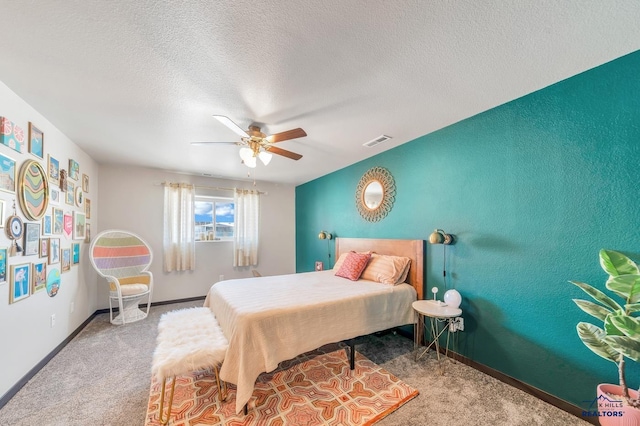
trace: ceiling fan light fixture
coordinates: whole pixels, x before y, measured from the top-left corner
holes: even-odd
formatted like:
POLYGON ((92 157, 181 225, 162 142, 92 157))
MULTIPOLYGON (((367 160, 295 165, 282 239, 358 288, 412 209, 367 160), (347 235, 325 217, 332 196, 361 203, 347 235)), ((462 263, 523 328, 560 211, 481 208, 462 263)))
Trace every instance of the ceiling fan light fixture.
POLYGON ((301 155, 272 145, 288 140, 295 139, 307 136, 306 132, 301 128, 292 129, 267 136, 261 131, 259 126, 255 124, 251 125, 247 131, 242 129, 228 117, 223 115, 214 115, 212 116, 242 138, 240 142, 192 142, 193 145, 200 145, 218 143, 236 144, 241 147, 239 151, 239 155, 243 162, 247 167, 256 168, 258 158, 266 167, 270 162, 275 154, 294 160, 298 160, 303 157, 301 155))
POLYGON ((267 166, 271 160, 273 156, 271 153, 265 151, 261 151, 258 156, 259 158, 265 166, 267 166))
POLYGON ((253 151, 248 147, 242 147, 239 151, 239 156, 246 164, 249 159, 254 158, 253 151))

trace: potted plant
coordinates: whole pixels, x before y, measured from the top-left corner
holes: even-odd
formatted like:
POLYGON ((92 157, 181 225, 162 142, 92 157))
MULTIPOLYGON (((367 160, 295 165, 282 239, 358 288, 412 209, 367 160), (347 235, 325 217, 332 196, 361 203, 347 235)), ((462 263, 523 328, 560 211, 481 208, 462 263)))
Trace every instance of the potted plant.
POLYGON ((619 385, 603 384, 598 385, 598 417, 601 425, 640 425, 640 406, 639 391, 629 390, 625 374, 625 366, 626 358, 640 363, 640 318, 636 317, 640 310, 640 270, 637 264, 621 253, 602 249, 599 253, 601 267, 609 276, 605 285, 608 290, 623 299, 623 304, 620 304, 606 294, 586 283, 570 281, 594 299, 597 303, 579 299, 573 299, 579 308, 602 322, 602 328, 587 322, 579 322, 576 330, 583 343, 592 351, 603 358, 616 364, 618 368, 619 378, 619 385))

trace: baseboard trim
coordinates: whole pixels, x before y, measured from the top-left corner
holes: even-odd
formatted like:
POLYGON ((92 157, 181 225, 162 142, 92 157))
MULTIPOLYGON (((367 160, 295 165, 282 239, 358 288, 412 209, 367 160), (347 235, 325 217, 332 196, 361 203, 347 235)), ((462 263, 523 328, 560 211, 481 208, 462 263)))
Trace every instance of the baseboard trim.
MULTIPOLYGON (((205 296, 194 297, 165 301, 153 302, 151 303, 151 307, 179 303, 197 301, 205 299, 205 296)), ((106 309, 100 309, 95 312, 94 315, 99 314, 109 313, 109 309, 105 308, 106 309)), ((120 308, 114 307, 112 312, 118 312, 120 308)), ((145 303, 141 303, 140 306, 146 308, 147 304, 145 303)))
MULTIPOLYGON (((477 370, 500 381, 525 392, 568 413, 573 415, 587 422, 596 425, 600 425, 596 417, 592 417, 582 416, 584 409, 559 398, 540 389, 519 380, 499 371, 459 354, 449 350, 448 357, 477 370)), ((398 329, 398 333, 412 340, 412 342, 414 337, 402 329, 398 329)), ((441 354, 445 355, 445 348, 440 347, 441 354)))
MULTIPOLYGON (((165 301, 153 302, 151 303, 151 307, 165 305, 179 303, 197 301, 201 300, 205 300, 205 296, 196 296, 198 297, 193 297, 174 300, 165 301)), ((145 306, 146 308, 146 304, 141 304, 141 306, 145 306)))
MULTIPOLYGON (((0 409, 2 409, 21 388, 32 378, 72 340, 99 314, 109 313, 109 309, 99 309, 92 314, 65 339, 48 354, 26 374, 0 398, 0 409)), ((198 297, 194 297, 168 301, 152 302, 151 307, 170 304, 202 300, 206 299, 204 295, 198 297)), ((146 303, 140 305, 146 307, 146 303)), ((115 308, 114 312, 118 310, 115 308)))
POLYGON ((4 407, 19 390, 32 378, 52 359, 81 331, 94 319, 97 314, 95 313, 88 317, 85 321, 47 355, 26 374, 0 398, 0 409, 4 407))

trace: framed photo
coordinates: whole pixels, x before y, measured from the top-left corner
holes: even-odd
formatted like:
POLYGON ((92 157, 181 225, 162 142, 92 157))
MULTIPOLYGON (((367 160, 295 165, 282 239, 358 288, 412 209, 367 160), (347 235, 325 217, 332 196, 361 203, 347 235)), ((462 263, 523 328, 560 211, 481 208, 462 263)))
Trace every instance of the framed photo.
POLYGON ((69 170, 68 177, 73 180, 77 181, 79 177, 79 165, 75 160, 71 159, 69 161, 69 170))
POLYGON ((62 169, 60 169, 59 173, 60 177, 58 185, 62 192, 65 192, 67 187, 67 174, 66 170, 62 169))
POLYGON ((50 185, 50 189, 49 190, 50 194, 49 201, 51 205, 59 205, 61 201, 60 189, 59 188, 52 185, 50 185))
POLYGON ((81 187, 76 185, 74 197, 74 201, 76 206, 82 208, 84 211, 84 192, 83 192, 81 187))
POLYGON ((24 131, 22 128, 6 118, 7 117, 0 117, 0 143, 22 154, 22 148, 24 144, 24 131))
POLYGON ((35 160, 27 160, 22 165, 19 172, 19 187, 18 198, 24 214, 30 220, 39 220, 46 212, 48 206, 49 192, 49 185, 46 173, 43 167, 35 160))
POLYGON ((50 238, 49 245, 49 249, 48 264, 51 265, 56 264, 60 262, 60 238, 50 238))
POLYGON ((85 238, 84 242, 86 243, 90 243, 91 242, 91 238, 90 223, 86 223, 85 232, 85 238))
POLYGON ((86 193, 90 192, 89 191, 89 176, 86 174, 82 174, 82 191, 86 193))
POLYGON ((24 241, 23 254, 26 256, 32 255, 36 255, 39 253, 40 227, 40 223, 35 223, 26 222, 24 225, 24 241))
POLYGON ((72 237, 73 227, 73 216, 70 214, 64 214, 63 223, 63 235, 68 238, 72 237))
POLYGON ((0 228, 2 228, 4 227, 5 215, 5 204, 4 200, 0 200, 0 228))
POLYGON ((68 181, 67 180, 66 193, 66 204, 73 206, 74 206, 74 198, 75 186, 72 182, 68 181))
POLYGON ((80 263, 80 244, 78 243, 73 243, 72 246, 72 264, 75 265, 80 263))
POLYGON ((73 214, 73 240, 80 239, 84 239, 85 237, 86 218, 85 214, 80 212, 74 211, 73 214))
POLYGON ((71 250, 68 248, 64 249, 61 249, 61 270, 62 272, 66 272, 70 270, 71 266, 71 250))
POLYGON ((41 238, 40 241, 40 250, 39 257, 42 258, 48 258, 49 254, 49 238, 41 238))
POLYGON ((323 271, 323 262, 321 261, 316 261, 315 264, 315 270, 318 271, 323 271))
POLYGON ((31 281, 30 277, 31 267, 30 263, 11 265, 10 270, 10 303, 14 303, 30 296, 30 287, 31 281))
POLYGON ((60 179, 60 174, 59 161, 50 155, 48 155, 48 177, 50 181, 56 185, 59 185, 60 179))
POLYGON ((4 155, 0 154, 0 190, 5 192, 14 193, 16 192, 16 162, 11 158, 4 155))
POLYGON ((4 247, 5 248, 0 248, 0 283, 5 283, 7 280, 7 260, 8 254, 7 252, 8 248, 4 247))
POLYGON ((90 219, 91 217, 91 204, 90 199, 86 198, 85 199, 85 209, 86 219, 90 219))
POLYGON ((44 155, 43 142, 44 144, 44 137, 43 132, 34 126, 33 123, 29 122, 29 152, 34 155, 42 159, 43 159, 44 155))
POLYGON ((44 215, 42 219, 42 235, 44 236, 48 236, 52 235, 52 216, 50 215, 44 215))
POLYGON ((60 279, 60 272, 58 268, 53 268, 49 267, 48 270, 46 288, 47 292, 50 297, 54 297, 57 293, 60 287, 61 282, 60 279))
POLYGON ((32 294, 44 290, 46 287, 47 279, 46 268, 47 264, 43 261, 44 262, 34 263, 32 269, 32 294))
POLYGON ((52 219, 53 225, 52 234, 55 235, 63 235, 64 219, 63 209, 53 208, 53 212, 52 219))

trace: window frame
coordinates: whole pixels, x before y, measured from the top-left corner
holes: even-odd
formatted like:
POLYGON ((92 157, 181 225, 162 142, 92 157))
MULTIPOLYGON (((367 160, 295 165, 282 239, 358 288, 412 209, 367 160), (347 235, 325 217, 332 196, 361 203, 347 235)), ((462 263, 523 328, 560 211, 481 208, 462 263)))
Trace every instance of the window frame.
MULTIPOLYGON (((209 243, 230 242, 234 241, 235 235, 235 226, 233 229, 233 234, 228 237, 216 237, 215 228, 216 230, 216 216, 215 212, 217 203, 229 203, 234 204, 234 198, 232 197, 211 196, 201 195, 196 195, 194 198, 194 241, 197 243, 209 243), (206 239, 199 239, 199 233, 196 231, 198 222, 195 218, 195 202, 209 202, 213 204, 212 209, 212 223, 214 234, 214 238, 210 240, 206 239)), ((235 222, 235 204, 234 206, 234 224, 235 222)))

